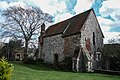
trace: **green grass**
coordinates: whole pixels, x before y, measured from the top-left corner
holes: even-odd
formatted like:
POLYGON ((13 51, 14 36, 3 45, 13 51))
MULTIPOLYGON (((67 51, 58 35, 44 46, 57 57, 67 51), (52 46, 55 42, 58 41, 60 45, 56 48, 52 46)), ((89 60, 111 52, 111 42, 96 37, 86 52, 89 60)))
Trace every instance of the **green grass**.
POLYGON ((108 75, 103 74, 91 73, 78 73, 68 72, 60 71, 53 69, 49 67, 47 67, 43 65, 27 65, 20 62, 12 62, 15 68, 12 75, 12 79, 10 80, 120 80, 120 76, 108 75))

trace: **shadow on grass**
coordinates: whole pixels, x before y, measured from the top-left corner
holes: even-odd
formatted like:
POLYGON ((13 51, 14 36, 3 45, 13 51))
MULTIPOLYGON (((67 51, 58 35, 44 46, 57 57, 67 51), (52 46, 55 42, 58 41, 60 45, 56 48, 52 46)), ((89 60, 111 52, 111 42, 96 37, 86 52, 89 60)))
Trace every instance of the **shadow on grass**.
POLYGON ((11 63, 23 66, 36 70, 49 71, 64 71, 59 69, 58 68, 54 68, 52 65, 43 63, 41 62, 35 62, 35 64, 26 64, 21 61, 11 61, 13 62, 9 62, 11 63))
MULTIPOLYGON (((62 70, 60 69, 56 69, 53 67, 51 66, 53 65, 44 64, 46 63, 37 62, 34 64, 25 64, 21 61, 12 61, 14 62, 9 62, 17 65, 28 67, 27 68, 35 69, 34 70, 48 71, 55 71, 64 72, 68 72, 77 74, 79 74, 75 72, 62 70)), ((96 76, 101 77, 107 77, 111 78, 113 78, 111 77, 120 78, 120 76, 116 75, 112 75, 99 73, 89 72, 91 73, 79 73, 80 74, 87 75, 92 77, 96 76)))
MULTIPOLYGON (((40 62, 38 62, 34 64, 25 64, 22 62, 21 61, 13 61, 13 62, 9 62, 12 63, 13 65, 20 65, 20 66, 24 66, 24 67, 30 68, 35 70, 40 70, 40 71, 59 71, 59 72, 63 72, 66 73, 66 72, 69 72, 69 73, 75 73, 75 75, 78 75, 79 74, 79 75, 84 75, 86 77, 86 76, 89 76, 90 77, 91 76, 91 77, 97 77, 100 78, 100 77, 117 78, 117 79, 120 79, 120 76, 117 76, 117 75, 100 74, 100 73, 76 73, 76 72, 72 72, 72 71, 65 71, 65 70, 56 69, 50 65, 47 65, 48 64, 40 63, 40 62)), ((63 73, 62 73, 63 74, 63 73)), ((67 74, 68 74, 68 73, 67 74)))

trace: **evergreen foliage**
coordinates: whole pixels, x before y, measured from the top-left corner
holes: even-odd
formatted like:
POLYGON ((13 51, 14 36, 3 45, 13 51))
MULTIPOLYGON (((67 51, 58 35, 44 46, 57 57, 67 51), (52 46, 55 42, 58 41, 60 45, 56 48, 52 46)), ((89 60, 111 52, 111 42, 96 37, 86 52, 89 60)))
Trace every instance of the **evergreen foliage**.
POLYGON ((13 65, 8 63, 6 59, 3 57, 0 59, 0 80, 10 80, 12 71, 13 71, 14 67, 13 65))

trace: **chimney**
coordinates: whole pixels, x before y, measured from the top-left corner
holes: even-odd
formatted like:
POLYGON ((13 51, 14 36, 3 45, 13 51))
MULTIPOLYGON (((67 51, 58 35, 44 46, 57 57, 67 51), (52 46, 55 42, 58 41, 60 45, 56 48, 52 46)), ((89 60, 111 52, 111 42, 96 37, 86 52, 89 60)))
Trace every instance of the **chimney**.
POLYGON ((39 39, 40 45, 43 46, 43 37, 45 34, 45 25, 44 22, 41 26, 41 33, 39 39))
POLYGON ((41 35, 44 35, 45 31, 45 26, 44 22, 41 26, 41 35))

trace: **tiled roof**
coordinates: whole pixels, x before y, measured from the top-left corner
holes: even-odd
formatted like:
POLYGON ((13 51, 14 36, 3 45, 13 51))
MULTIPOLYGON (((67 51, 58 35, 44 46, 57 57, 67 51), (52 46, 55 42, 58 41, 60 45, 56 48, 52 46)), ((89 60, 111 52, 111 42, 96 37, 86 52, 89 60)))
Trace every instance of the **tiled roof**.
POLYGON ((91 9, 87 11, 77 15, 71 18, 64 21, 58 23, 49 27, 46 31, 45 33, 45 37, 48 36, 50 36, 58 34, 62 34, 64 38, 64 36, 66 36, 73 35, 77 33, 80 33, 80 31, 89 14, 92 9, 91 9))
POLYGON ((58 34, 62 34, 64 30, 68 24, 69 22, 69 20, 64 20, 66 21, 63 21, 51 26, 45 31, 45 36, 50 36, 58 34))

